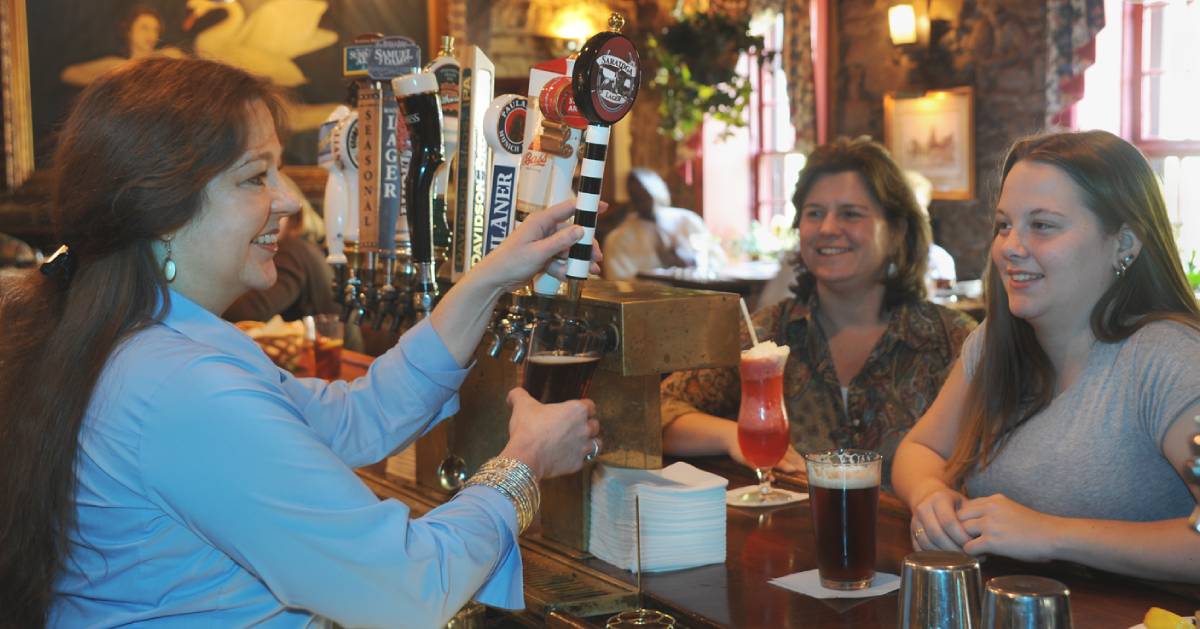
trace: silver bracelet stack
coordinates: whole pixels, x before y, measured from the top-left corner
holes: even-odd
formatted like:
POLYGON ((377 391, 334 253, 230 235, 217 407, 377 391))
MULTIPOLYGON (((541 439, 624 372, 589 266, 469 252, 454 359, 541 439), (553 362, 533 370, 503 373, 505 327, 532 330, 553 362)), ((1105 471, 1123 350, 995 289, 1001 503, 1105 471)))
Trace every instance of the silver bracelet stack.
POLYGON ((529 525, 540 507, 540 491, 531 469, 524 463, 516 459, 497 457, 486 461, 473 476, 467 480, 464 486, 481 485, 495 489, 511 501, 516 509, 519 532, 523 532, 529 525))

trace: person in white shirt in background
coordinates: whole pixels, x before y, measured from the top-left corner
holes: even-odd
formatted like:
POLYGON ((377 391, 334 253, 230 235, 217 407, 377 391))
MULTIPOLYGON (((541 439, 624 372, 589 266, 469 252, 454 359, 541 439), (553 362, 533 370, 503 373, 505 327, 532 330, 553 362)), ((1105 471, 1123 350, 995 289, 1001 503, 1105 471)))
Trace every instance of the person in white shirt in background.
MULTIPOLYGON (((956 281, 957 277, 954 258, 942 247, 931 241, 926 278, 928 293, 931 297, 936 295, 935 290, 939 281, 951 285, 956 281)), ((932 182, 919 172, 911 170, 905 170, 904 175, 917 200, 919 207, 929 216, 928 209, 932 199, 932 182)))
MULTIPOLYGON (((932 298, 937 295, 936 291, 938 280, 945 280, 952 286, 956 278, 955 258, 944 249, 931 241, 930 245, 927 270, 925 280, 928 295, 932 298)), ((786 262, 780 266, 780 272, 766 284, 751 307, 756 310, 772 305, 791 295, 791 287, 796 281, 794 266, 786 262)), ((928 218, 928 207, 932 199, 932 184, 930 180, 916 171, 904 170, 904 176, 915 197, 920 208, 928 218)))
POLYGON ((705 256, 709 266, 723 263, 724 257, 719 247, 712 246, 698 247, 697 243, 709 243, 715 240, 699 215, 688 209, 672 207, 670 193, 665 183, 657 173, 645 168, 633 168, 626 179, 631 204, 623 221, 604 239, 605 258, 603 267, 605 279, 622 280, 635 278, 638 272, 661 268, 681 267, 685 268, 696 267, 705 256))

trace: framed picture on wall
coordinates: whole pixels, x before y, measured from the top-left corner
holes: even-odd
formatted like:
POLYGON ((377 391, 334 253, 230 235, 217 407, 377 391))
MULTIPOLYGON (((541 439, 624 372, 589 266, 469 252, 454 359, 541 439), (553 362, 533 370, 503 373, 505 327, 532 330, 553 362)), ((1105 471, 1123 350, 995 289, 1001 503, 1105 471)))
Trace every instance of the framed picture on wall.
MULTIPOLYGON (((3 39, 0 55, 2 62, 6 131, 6 153, 8 163, 46 167, 53 152, 56 133, 77 94, 100 74, 140 54, 180 57, 196 56, 219 60, 268 78, 292 95, 290 140, 285 149, 285 163, 296 165, 316 164, 316 129, 337 104, 347 101, 348 89, 342 74, 342 47, 359 34, 371 32, 407 36, 423 47, 423 62, 435 52, 430 21, 434 0, 94 0, 82 3, 75 0, 0 0, 3 39)), ((9 177, 9 185, 21 182, 19 177, 9 177)))
POLYGON ((933 182, 933 199, 966 200, 975 198, 975 166, 973 92, 971 87, 960 87, 944 90, 936 90, 917 95, 884 94, 884 128, 885 144, 898 164, 904 169, 918 171, 933 182))

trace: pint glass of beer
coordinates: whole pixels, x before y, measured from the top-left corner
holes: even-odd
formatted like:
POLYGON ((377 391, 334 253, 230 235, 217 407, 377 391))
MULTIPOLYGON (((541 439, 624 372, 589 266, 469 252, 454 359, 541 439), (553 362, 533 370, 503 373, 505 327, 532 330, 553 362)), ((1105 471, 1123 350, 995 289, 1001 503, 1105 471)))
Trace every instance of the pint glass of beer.
POLYGON ((876 527, 882 456, 878 453, 864 450, 841 449, 805 454, 810 493, 817 561, 821 584, 827 588, 839 590, 855 590, 869 587, 874 576, 876 556, 876 527))
POLYGON ((530 345, 524 364, 522 387, 534 397, 543 403, 556 403, 585 397, 593 374, 602 356, 602 335, 590 330, 586 323, 571 319, 538 321, 530 337, 530 345))

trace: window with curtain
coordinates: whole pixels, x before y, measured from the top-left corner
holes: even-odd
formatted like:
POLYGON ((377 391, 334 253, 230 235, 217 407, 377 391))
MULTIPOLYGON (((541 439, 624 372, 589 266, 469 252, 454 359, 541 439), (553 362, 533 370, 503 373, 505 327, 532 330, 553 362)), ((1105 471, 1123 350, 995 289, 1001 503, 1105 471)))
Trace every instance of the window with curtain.
MULTIPOLYGON (((787 78, 782 66, 782 55, 776 55, 769 64, 765 64, 753 75, 754 87, 754 101, 750 111, 750 123, 754 187, 752 218, 768 225, 775 216, 782 216, 788 225, 794 212, 790 200, 799 171, 805 163, 804 155, 794 150, 796 135, 791 120, 787 89, 787 78)), ((783 15, 776 13, 752 25, 763 38, 768 50, 783 50, 783 15)))
MULTIPOLYGON (((763 226, 787 227, 793 214, 790 199, 798 173, 804 164, 804 155, 795 149, 796 134, 791 122, 786 73, 783 68, 782 54, 776 54, 769 63, 760 64, 745 55, 739 61, 738 71, 752 77, 753 94, 746 116, 747 127, 729 131, 716 124, 705 124, 702 130, 705 220, 715 232, 726 238, 739 239, 750 232, 752 220, 763 226)), ((763 13, 751 23, 751 32, 764 38, 767 50, 782 51, 784 43, 784 18, 782 13, 771 11, 763 13)))
POLYGON ((1098 128, 1117 133, 1138 147, 1147 157, 1162 181, 1165 199, 1185 263, 1195 251, 1200 265, 1200 117, 1196 113, 1200 95, 1200 2, 1193 0, 1173 0, 1133 3, 1120 0, 1105 0, 1106 26, 1097 37, 1097 61, 1086 73, 1084 98, 1076 105, 1076 126, 1081 129, 1098 128))

